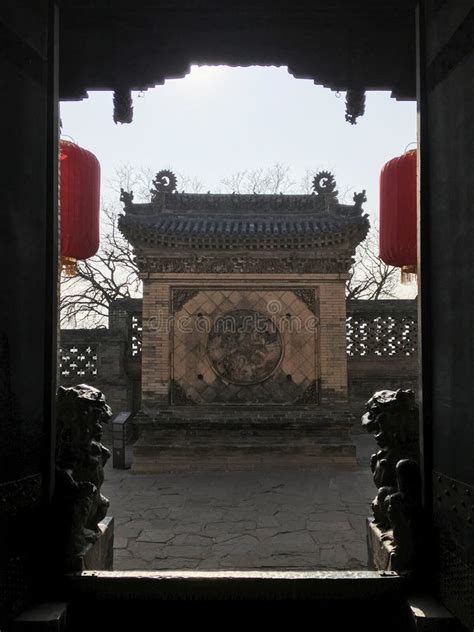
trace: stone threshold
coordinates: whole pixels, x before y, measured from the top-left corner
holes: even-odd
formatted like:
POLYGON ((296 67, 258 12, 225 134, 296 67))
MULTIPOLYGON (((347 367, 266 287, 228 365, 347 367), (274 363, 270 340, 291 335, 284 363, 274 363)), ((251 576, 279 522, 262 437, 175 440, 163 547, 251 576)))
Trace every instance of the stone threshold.
POLYGON ((234 598, 255 600, 266 599, 309 599, 313 600, 330 599, 378 599, 390 596, 401 595, 404 589, 404 579, 394 572, 364 571, 264 571, 248 570, 241 571, 86 571, 68 575, 65 579, 67 589, 77 598, 117 600, 134 597, 142 599, 174 600, 179 599, 206 599, 214 600, 234 598))

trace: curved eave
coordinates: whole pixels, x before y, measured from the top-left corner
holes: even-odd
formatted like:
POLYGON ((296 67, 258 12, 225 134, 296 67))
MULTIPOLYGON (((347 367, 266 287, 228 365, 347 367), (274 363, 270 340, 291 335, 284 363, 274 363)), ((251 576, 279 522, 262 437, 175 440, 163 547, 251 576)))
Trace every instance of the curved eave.
POLYGON ((173 224, 150 226, 122 217, 119 224, 120 230, 134 247, 166 249, 171 248, 182 248, 212 250, 280 250, 339 249, 354 249, 366 236, 369 226, 368 218, 364 217, 355 218, 344 226, 338 227, 329 221, 324 225, 319 224, 316 231, 310 222, 292 220, 288 222, 271 225, 257 224, 251 228, 240 226, 236 223, 222 226, 207 225, 204 219, 193 223, 192 230, 187 229, 177 219, 173 224))

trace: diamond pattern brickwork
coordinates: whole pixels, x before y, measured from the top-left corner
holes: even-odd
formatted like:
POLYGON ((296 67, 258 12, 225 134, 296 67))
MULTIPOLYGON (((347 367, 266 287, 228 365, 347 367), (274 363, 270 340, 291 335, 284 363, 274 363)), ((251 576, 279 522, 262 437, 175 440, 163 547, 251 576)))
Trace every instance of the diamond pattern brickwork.
POLYGON ((290 290, 286 289, 211 289, 200 291, 193 296, 174 314, 173 325, 172 367, 173 379, 184 391, 189 399, 198 404, 288 404, 298 401, 308 389, 314 390, 314 384, 317 379, 317 337, 315 316, 306 304, 290 290), (264 320, 270 319, 280 331, 282 349, 280 361, 268 377, 258 383, 246 384, 236 384, 224 379, 214 368, 208 352, 209 334, 217 319, 237 311, 245 310, 261 315, 264 320))

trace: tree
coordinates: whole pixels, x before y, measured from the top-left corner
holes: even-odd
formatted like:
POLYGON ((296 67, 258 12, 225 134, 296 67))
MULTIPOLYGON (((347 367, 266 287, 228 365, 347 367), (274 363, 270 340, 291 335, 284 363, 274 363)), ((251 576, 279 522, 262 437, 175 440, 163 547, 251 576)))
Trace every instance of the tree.
MULTIPOLYGON (((379 236, 378 227, 374 226, 370 231, 366 239, 357 247, 354 263, 349 272, 349 277, 346 284, 346 294, 348 299, 358 299, 375 300, 385 298, 396 298, 399 287, 398 275, 399 271, 395 268, 384 263, 377 255, 379 236)), ((291 177, 290 168, 279 163, 267 169, 262 168, 237 172, 220 181, 226 191, 237 193, 267 193, 274 194, 295 192, 296 187, 298 193, 311 194, 312 190, 312 183, 314 176, 320 169, 306 169, 298 187, 291 177)), ((347 187, 340 196, 343 203, 349 196, 351 190, 347 187)))
POLYGON ((61 275, 60 311, 60 320, 61 326, 76 327, 81 326, 92 327, 105 325, 108 315, 108 309, 111 302, 119 298, 138 297, 142 295, 142 284, 138 276, 138 269, 134 260, 133 249, 117 228, 117 222, 119 213, 114 207, 108 206, 102 209, 102 226, 101 245, 97 255, 87 260, 78 262, 76 276, 61 275))
MULTIPOLYGON (((110 302, 120 298, 141 297, 142 287, 131 246, 118 230, 117 221, 121 210, 115 202, 107 202, 102 209, 101 245, 99 252, 88 260, 78 262, 77 275, 72 277, 61 275, 60 322, 63 327, 89 327, 106 326, 110 302)), ((396 297, 399 289, 398 270, 383 263, 377 256, 378 232, 376 226, 357 250, 354 264, 350 270, 346 288, 348 298, 373 300, 396 297)), ((309 195, 312 189, 312 179, 316 170, 306 169, 298 186, 292 178, 289 167, 277 163, 271 167, 237 172, 221 181, 224 191, 238 193, 271 194, 301 192, 309 195)), ((133 190, 136 198, 148 202, 155 172, 148 168, 136 169, 129 165, 121 165, 116 170, 115 175, 109 186, 114 193, 114 199, 118 200, 120 189, 133 190)), ((178 174, 179 190, 196 193, 202 191, 203 185, 198 179, 178 174)), ((343 199, 350 193, 348 188, 339 198, 343 199)))
MULTIPOLYGON (((138 268, 135 262, 133 249, 118 229, 118 220, 121 210, 115 202, 106 202, 101 208, 101 243, 99 251, 94 257, 77 263, 77 272, 74 277, 61 273, 60 296, 60 323, 62 327, 89 327, 106 326, 110 302, 120 298, 137 298, 142 296, 142 284, 138 274, 138 268)), ((154 170, 144 167, 137 169, 126 163, 116 169, 114 177, 109 183, 109 187, 113 194, 113 199, 118 201, 121 188, 127 191, 133 190, 136 198, 145 202, 150 200, 152 184, 155 174, 154 170)), ((178 182, 187 192, 199 192, 202 188, 202 183, 196 178, 191 178, 183 174, 178 174, 178 182)))
MULTIPOLYGON (((104 202, 101 211, 101 242, 99 251, 94 257, 77 263, 77 272, 74 277, 61 273, 60 304, 60 324, 64 327, 88 327, 105 326, 108 316, 109 303, 119 298, 138 297, 142 295, 142 286, 134 259, 133 249, 118 229, 118 218, 120 211, 115 202, 104 202)), ((113 197, 118 200, 120 189, 134 190, 137 196, 145 201, 150 198, 150 190, 154 172, 147 168, 135 169, 131 165, 123 164, 116 168, 114 178, 108 183, 108 187, 113 193, 113 197)))
POLYGON ((236 172, 230 176, 221 180, 221 182, 226 192, 240 194, 270 194, 287 193, 291 192, 294 187, 295 183, 290 177, 290 168, 277 163, 268 169, 261 168, 236 172))
POLYGON ((376 225, 371 228, 365 240, 358 246, 356 250, 354 263, 349 271, 349 277, 346 283, 346 293, 347 299, 359 299, 374 300, 392 298, 396 298, 399 291, 399 269, 384 263, 378 256, 379 231, 376 225))

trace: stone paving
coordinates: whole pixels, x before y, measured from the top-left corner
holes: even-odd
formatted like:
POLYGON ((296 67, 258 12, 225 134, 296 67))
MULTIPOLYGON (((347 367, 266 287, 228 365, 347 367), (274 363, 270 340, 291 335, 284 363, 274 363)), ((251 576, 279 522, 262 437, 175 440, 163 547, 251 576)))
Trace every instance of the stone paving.
POLYGON ((301 470, 185 473, 140 475, 107 466, 103 493, 112 501, 109 514, 115 516, 114 568, 118 570, 206 569, 364 569, 367 565, 365 522, 375 490, 368 465, 368 456, 374 448, 372 437, 359 435, 354 438, 358 447, 359 465, 356 470, 301 470))

